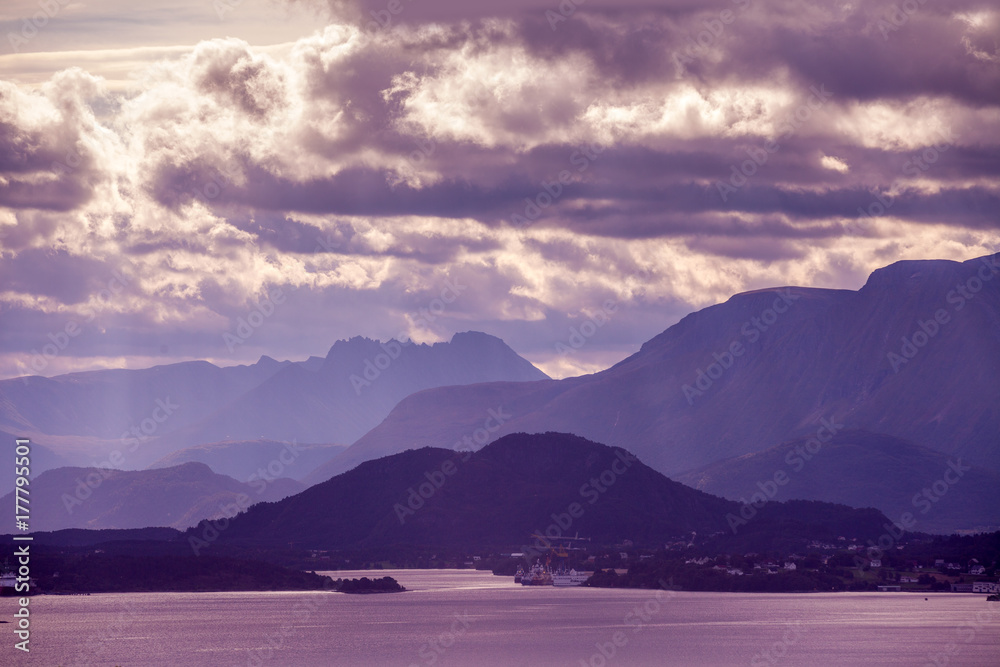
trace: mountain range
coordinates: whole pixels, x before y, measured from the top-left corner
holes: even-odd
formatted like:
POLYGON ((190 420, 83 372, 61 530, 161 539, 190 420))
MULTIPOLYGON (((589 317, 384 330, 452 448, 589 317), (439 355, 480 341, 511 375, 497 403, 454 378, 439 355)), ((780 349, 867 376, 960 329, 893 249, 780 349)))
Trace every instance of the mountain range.
POLYGON ((550 545, 585 539, 600 544, 662 545, 666 540, 690 540, 696 535, 765 535, 769 541, 781 535, 822 539, 876 537, 888 521, 879 511, 821 503, 767 503, 756 516, 732 529, 732 517, 740 514, 740 505, 667 479, 623 449, 601 445, 573 435, 560 433, 506 435, 475 453, 425 447, 374 460, 280 502, 256 504, 216 531, 209 522, 187 531, 190 540, 249 548, 274 548, 292 543, 303 549, 353 549, 383 547, 412 547, 519 548, 522 553, 545 553, 550 545))
POLYGON ((347 445, 315 444, 305 444, 267 440, 225 441, 192 446, 175 451, 152 463, 148 468, 152 469, 172 467, 189 462, 197 462, 207 465, 215 472, 243 481, 253 478, 280 477, 299 479, 321 464, 345 449, 347 445))
MULTIPOLYGON (((831 473, 822 498, 894 510, 935 479, 919 460, 927 450, 958 459, 988 475, 1000 468, 1000 282, 1000 254, 968 261, 903 261, 875 271, 859 291, 789 287, 751 291, 691 314, 643 345, 638 352, 605 371, 581 377, 528 383, 496 382, 460 388, 444 387, 415 393, 401 401, 381 424, 303 480, 312 485, 371 459, 416 447, 449 447, 475 433, 492 409, 508 416, 492 437, 514 432, 565 431, 629 450, 667 476, 682 476, 723 461, 736 470, 747 455, 763 452, 786 442, 852 430, 887 436, 905 444, 893 457, 882 457, 880 470, 911 490, 891 496, 874 478, 865 493, 846 496, 832 492, 839 479, 831 473)), ((937 521, 942 530, 1000 524, 1000 508, 981 487, 969 484, 970 502, 981 507, 974 518, 937 521)))
MULTIPOLYGON (((277 361, 265 356, 253 365, 221 368, 201 360, 137 370, 116 369, 67 374, 51 378, 33 376, 0 381, 0 430, 29 438, 43 451, 55 454, 63 465, 99 465, 116 452, 114 467, 144 468, 180 450, 225 441, 265 440, 306 443, 349 444, 380 422, 400 399, 416 391, 432 387, 504 380, 528 381, 548 378, 497 338, 476 331, 456 334, 449 343, 423 344, 382 343, 359 337, 335 343, 324 360, 314 357, 302 362, 277 361)), ((49 457, 35 461, 36 473, 48 469, 49 457)), ((192 461, 203 453, 190 452, 192 461)))
MULTIPOLYGON (((628 451, 660 473, 733 500, 749 497, 781 471, 789 476, 775 497, 841 502, 854 507, 875 507, 890 515, 917 509, 922 530, 971 530, 1000 526, 996 481, 1000 471, 1000 282, 1000 254, 962 262, 935 260, 898 262, 874 272, 859 291, 788 287, 754 290, 691 314, 642 345, 636 353, 600 373, 552 381, 498 338, 479 332, 457 333, 450 342, 422 345, 357 338, 335 342, 325 358, 278 362, 266 356, 253 365, 221 368, 200 360, 141 370, 111 370, 0 381, 0 435, 32 438, 34 474, 62 466, 170 469, 182 463, 201 463, 243 482, 263 473, 316 486, 370 461, 414 449, 476 450, 510 433, 566 432, 628 451), (815 461, 802 457, 802 448, 816 448, 815 461), (937 497, 919 499, 925 488, 937 497)), ((188 510, 172 507, 170 524, 188 510)))
POLYGON ((946 532, 954 530, 996 530, 1000 522, 1000 474, 966 463, 962 459, 911 444, 897 438, 860 431, 848 431, 837 434, 819 447, 807 439, 796 439, 765 450, 711 464, 677 477, 678 481, 707 492, 735 500, 748 499, 765 487, 775 489, 774 500, 791 498, 828 501, 859 507, 877 507, 895 520, 908 511, 916 517, 915 530, 926 532, 946 532), (779 485, 773 484, 776 473, 789 481, 779 485))
MULTIPOLYGON (((64 467, 44 472, 32 479, 30 486, 30 526, 33 531, 55 531, 69 528, 104 529, 122 529, 152 527, 188 528, 202 521, 235 513, 253 503, 279 500, 302 491, 304 485, 286 478, 245 483, 214 472, 206 465, 194 462, 155 470, 129 471, 93 468, 64 467)), ((13 491, 0 500, 14 507, 13 491)))

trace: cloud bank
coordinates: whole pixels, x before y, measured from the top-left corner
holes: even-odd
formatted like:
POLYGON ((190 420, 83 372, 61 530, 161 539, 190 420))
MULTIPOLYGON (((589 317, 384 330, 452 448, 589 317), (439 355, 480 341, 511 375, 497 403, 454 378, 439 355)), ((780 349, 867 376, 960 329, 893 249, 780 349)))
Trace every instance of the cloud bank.
POLYGON ((439 340, 468 328, 493 332, 554 376, 591 371, 618 360, 684 314, 743 290, 786 284, 857 288, 872 269, 899 259, 934 257, 960 259, 1000 250, 1000 13, 991 2, 762 3, 758 1, 586 3, 521 0, 503 5, 413 0, 312 4, 325 20, 314 31, 277 47, 221 37, 170 51, 170 58, 137 60, 127 86, 113 85, 82 66, 59 70, 39 84, 0 80, 0 373, 5 376, 202 357, 227 363, 253 360, 261 353, 295 358, 324 353, 333 340, 358 334, 386 338, 405 330, 416 340, 439 340), (288 298, 245 344, 230 350, 221 336, 276 287, 288 298), (620 305, 608 323, 583 348, 561 355, 556 347, 609 300, 620 305), (446 279, 470 288, 434 321, 414 315, 439 293, 446 279), (52 359, 38 353, 72 321, 81 331, 52 359))

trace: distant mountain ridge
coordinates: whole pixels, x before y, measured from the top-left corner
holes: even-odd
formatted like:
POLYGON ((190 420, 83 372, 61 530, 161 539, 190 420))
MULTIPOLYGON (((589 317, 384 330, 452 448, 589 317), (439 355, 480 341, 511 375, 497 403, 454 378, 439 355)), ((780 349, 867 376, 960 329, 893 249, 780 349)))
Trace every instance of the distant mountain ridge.
POLYGON ((291 441, 327 444, 352 442, 380 422, 400 399, 413 392, 437 386, 504 380, 531 381, 548 377, 494 336, 476 332, 457 333, 449 343, 421 344, 384 343, 359 337, 335 343, 325 358, 312 357, 302 362, 278 362, 264 355, 255 365, 220 368, 204 361, 181 363, 141 370, 109 370, 70 374, 51 378, 29 377, 0 381, 0 429, 31 438, 68 464, 99 464, 112 452, 119 452, 126 468, 143 468, 180 449, 224 441, 291 441))
MULTIPOLYGON (((147 471, 129 471, 67 467, 46 471, 31 481, 31 526, 33 531, 53 531, 73 528, 96 529, 121 529, 155 527, 187 528, 204 519, 233 515, 253 503, 279 500, 304 490, 301 484, 289 479, 260 480, 255 483, 243 483, 226 476, 216 474, 206 465, 192 462, 173 467, 147 471)), ((0 499, 14 507, 13 492, 0 499)))
POLYGON ((334 343, 321 368, 311 373, 295 365, 283 369, 218 412, 196 424, 164 437, 162 446, 193 442, 199 443, 238 439, 249 440, 258 438, 307 442, 351 443, 378 424, 401 399, 417 391, 444 386, 460 386, 493 381, 532 381, 548 379, 546 375, 514 352, 500 339, 481 332, 457 333, 446 343, 404 345, 394 340, 384 343, 360 337, 334 343))
POLYGON ((481 425, 487 409, 501 407, 511 416, 496 433, 563 431, 628 449, 665 475, 678 475, 709 464, 763 451, 780 443, 813 435, 824 419, 833 419, 846 428, 878 433, 948 455, 993 472, 1000 469, 1000 278, 1000 254, 962 262, 937 260, 900 262, 875 271, 859 291, 791 287, 755 290, 691 314, 649 341, 635 354, 605 371, 582 377, 534 383, 491 383, 462 388, 445 387, 416 393, 401 401, 381 424, 305 479, 311 483, 329 478, 361 462, 414 447, 448 447, 481 425))
POLYGON ((860 431, 847 431, 833 436, 828 442, 810 445, 807 438, 790 441, 762 451, 715 463, 677 477, 678 481, 707 492, 735 500, 750 498, 767 486, 774 491, 776 500, 796 498, 840 503, 855 507, 876 507, 895 520, 907 511, 916 517, 915 530, 926 532, 947 532, 955 530, 994 531, 1000 529, 1000 474, 970 465, 959 457, 953 457, 894 438, 860 431), (777 474, 783 482, 780 486, 772 483, 777 474))
MULTIPOLYGON (((537 534, 557 544, 559 536, 579 536, 604 545, 631 540, 637 545, 662 545, 667 538, 689 538, 694 531, 700 534, 731 533, 726 515, 739 512, 739 504, 700 492, 662 476, 623 450, 562 433, 526 434, 507 435, 473 454, 433 448, 412 450, 365 463, 352 470, 280 502, 256 505, 228 523, 217 539, 222 543, 250 548, 267 548, 292 542, 301 548, 332 549, 349 548, 524 545, 536 549, 537 534)), ((803 526, 815 536, 878 535, 887 519, 876 510, 859 510, 821 503, 786 506, 772 502, 745 530, 778 533, 780 521, 803 526)), ((189 538, 198 539, 210 526, 205 524, 189 531, 189 538)))
POLYGON ((228 441, 198 445, 173 452, 150 465, 148 469, 166 468, 189 462, 203 463, 216 472, 242 481, 261 476, 261 470, 266 475, 301 479, 318 465, 344 450, 346 445, 325 444, 315 445, 263 440, 247 441, 228 441))

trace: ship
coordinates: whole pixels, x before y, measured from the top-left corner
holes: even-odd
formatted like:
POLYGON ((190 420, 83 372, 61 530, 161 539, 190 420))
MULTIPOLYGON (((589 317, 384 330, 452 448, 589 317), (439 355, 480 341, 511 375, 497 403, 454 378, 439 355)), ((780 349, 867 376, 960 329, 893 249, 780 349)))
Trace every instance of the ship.
POLYGON ((0 573, 0 596, 5 597, 12 597, 16 595, 16 591, 15 587, 17 582, 16 575, 8 569, 5 569, 1 575, 0 573))
MULTIPOLYGON (((562 587, 579 586, 586 582, 590 577, 592 573, 574 569, 567 569, 566 565, 569 558, 569 554, 566 547, 559 546, 552 549, 543 565, 540 558, 527 572, 519 565, 513 582, 528 586, 550 585, 562 587), (557 563, 556 567, 552 565, 554 558, 557 563)), ((534 537, 542 538, 535 533, 534 537)))
POLYGON ((568 586, 579 586, 586 582, 590 578, 591 573, 574 569, 567 570, 562 569, 552 574, 553 585, 565 587, 568 586))
POLYGON ((28 591, 17 591, 17 585, 18 581, 16 573, 10 568, 9 563, 5 561, 0 577, 0 597, 14 597, 18 596, 31 595, 37 592, 37 588, 34 578, 29 579, 29 587, 28 591))
POLYGON ((537 561, 522 577, 520 583, 525 586, 538 586, 553 585, 553 578, 552 574, 547 566, 543 565, 537 561))

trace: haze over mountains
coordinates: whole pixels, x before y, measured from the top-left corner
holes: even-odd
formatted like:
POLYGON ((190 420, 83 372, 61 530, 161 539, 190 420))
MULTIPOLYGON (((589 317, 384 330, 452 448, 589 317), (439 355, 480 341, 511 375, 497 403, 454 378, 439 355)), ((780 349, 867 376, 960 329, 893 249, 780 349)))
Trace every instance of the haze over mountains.
MULTIPOLYGON (((25 437, 58 456, 63 465, 99 465, 113 451, 125 461, 113 467, 142 468, 179 450, 224 440, 241 441, 264 439, 297 443, 349 444, 382 420, 398 400, 418 390, 438 386, 502 380, 534 380, 548 377, 495 337, 475 332, 457 333, 449 343, 402 345, 394 341, 385 344, 359 337, 335 343, 321 364, 315 357, 303 362, 278 362, 265 356, 255 365, 220 368, 202 360, 140 370, 110 370, 68 374, 51 378, 29 377, 0 381, 0 429, 25 437)), ((44 459, 35 460, 36 473, 46 469, 44 459)))
POLYGON ((351 443, 378 424, 401 399, 419 390, 449 385, 462 385, 494 381, 530 381, 548 378, 545 374, 520 357, 498 338, 478 332, 456 333, 449 343, 403 345, 395 340, 383 343, 360 337, 335 343, 321 366, 314 373, 292 363, 207 418, 164 437, 161 446, 185 443, 203 443, 221 440, 263 438, 304 442, 351 443))
MULTIPOLYGON (((766 449, 794 437, 816 434, 824 418, 851 428, 886 434, 996 470, 1000 468, 1000 279, 979 282, 981 290, 965 299, 957 289, 982 273, 1000 277, 1000 267, 978 258, 964 263, 945 261, 906 261, 875 271, 858 292, 793 287, 737 294, 726 302, 695 312, 644 344, 640 351, 609 369, 592 375, 543 383, 497 383, 461 389, 446 387, 409 396, 380 424, 340 456, 351 463, 411 447, 447 445, 461 439, 484 420, 487 409, 501 405, 511 415, 499 432, 558 430, 575 433, 596 441, 627 448, 664 474, 675 475, 712 462, 766 449), (903 356, 914 337, 925 342, 910 360, 903 356), (939 310, 948 318, 945 324, 934 322, 939 310), (889 353, 902 357, 896 369, 889 353), (936 333, 923 335, 921 323, 936 333)), ((323 474, 341 471, 333 464, 323 474)))
MULTIPOLYGON (((243 483, 229 477, 214 473, 208 466, 198 463, 187 463, 176 467, 144 471, 128 471, 88 468, 65 467, 46 471, 31 481, 31 526, 34 531, 52 531, 70 528, 103 529, 120 529, 162 526, 184 529, 204 519, 216 518, 228 513, 232 514, 253 502, 276 501, 299 492, 305 487, 291 479, 276 479, 270 482, 243 483)), ((14 507, 14 493, 9 493, 0 500, 14 507)))
POLYGON ((715 463, 677 477, 678 481, 707 492, 736 500, 749 498, 773 481, 776 471, 785 472, 788 481, 776 489, 775 500, 797 498, 841 503, 857 507, 876 506, 895 521, 907 511, 916 517, 915 530, 926 532, 946 532, 954 530, 995 529, 1000 523, 1000 474, 965 462, 960 459, 888 436, 858 431, 847 431, 836 435, 817 450, 815 443, 810 447, 807 438, 786 442, 766 450, 715 463))
MULTIPOLYGON (((694 533, 734 535, 726 515, 740 512, 739 504, 698 491, 664 477, 622 449, 604 446, 573 435, 557 433, 525 434, 507 435, 473 454, 437 448, 423 448, 364 463, 353 470, 280 502, 255 505, 218 532, 217 542, 265 549, 293 542, 301 548, 326 549, 421 546, 434 547, 462 546, 491 547, 524 545, 524 552, 545 553, 547 541, 555 544, 578 535, 599 544, 621 544, 625 539, 641 545, 660 546, 667 538, 690 540, 694 533)), ((782 534, 825 539, 877 536, 887 521, 879 512, 820 503, 770 504, 753 520, 736 528, 741 537, 767 534, 768 541, 782 534)), ((196 540, 212 528, 207 524, 191 530, 188 536, 196 540)))
POLYGON ((263 440, 226 441, 188 447, 169 454, 150 465, 150 469, 171 467, 189 462, 203 463, 216 472, 240 480, 246 480, 254 476, 259 476, 262 470, 270 477, 286 477, 292 479, 299 479, 346 448, 346 445, 324 444, 305 444, 263 440))
MULTIPOLYGON (((642 346, 639 352, 601 373, 558 381, 484 384, 466 388, 445 387, 417 393, 401 401, 384 422, 304 480, 312 484, 350 468, 359 462, 414 447, 450 446, 479 429, 491 408, 511 415, 493 436, 514 432, 565 431, 627 449, 667 476, 768 449, 789 440, 815 436, 826 423, 836 430, 854 429, 891 436, 911 445, 905 456, 917 457, 924 447, 995 473, 1000 466, 1000 278, 1000 255, 966 261, 903 261, 876 271, 859 291, 791 287, 737 294, 726 302, 691 314, 642 346)), ((883 472, 902 477, 916 492, 936 479, 905 479, 917 462, 903 461, 883 472)), ((878 487, 850 504, 871 503, 887 510, 898 506, 898 499, 881 497, 878 487)), ((990 509, 960 524, 963 528, 1000 523, 1000 511, 990 509)))
POLYGON ((900 262, 874 272, 859 291, 789 287, 751 291, 692 314, 644 344, 638 352, 602 373, 553 381, 495 337, 475 332, 456 334, 450 343, 405 346, 359 338, 336 342, 324 359, 280 363, 265 356, 255 365, 220 369, 203 361, 133 371, 99 371, 48 378, 22 378, 0 382, 0 430, 34 439, 37 449, 36 473, 50 465, 94 464, 117 451, 121 468, 164 467, 194 460, 242 481, 273 464, 293 442, 296 462, 273 474, 318 484, 370 460, 416 448, 476 449, 509 433, 564 432, 628 450, 657 471, 722 496, 739 499, 783 469, 791 478, 779 497, 833 501, 895 513, 920 509, 913 497, 942 477, 952 463, 967 471, 921 519, 919 530, 973 529, 1000 525, 995 481, 1000 470, 1000 254, 961 263, 937 260, 900 262), (786 457, 810 442, 824 445, 815 462, 795 470, 786 457))

